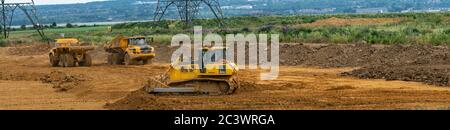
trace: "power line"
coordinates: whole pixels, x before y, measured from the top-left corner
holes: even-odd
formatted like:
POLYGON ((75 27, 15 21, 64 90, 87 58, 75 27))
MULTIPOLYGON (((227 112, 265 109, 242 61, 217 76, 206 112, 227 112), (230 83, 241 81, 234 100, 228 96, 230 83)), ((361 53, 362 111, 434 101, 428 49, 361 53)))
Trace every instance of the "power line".
POLYGON ((155 22, 156 21, 161 21, 166 14, 169 7, 173 6, 172 5, 176 6, 179 15, 182 21, 183 21, 187 24, 192 24, 192 20, 195 19, 198 14, 201 4, 203 4, 207 6, 214 15, 217 21, 220 25, 220 26, 224 26, 223 20, 224 16, 221 9, 220 3, 216 0, 158 0, 158 1, 154 17, 155 22))
POLYGON ((29 2, 15 3, 7 3, 6 0, 1 0, 1 12, 0 17, 2 18, 0 22, 2 30, 3 36, 4 38, 8 38, 11 30, 11 27, 13 20, 15 12, 17 9, 22 10, 25 15, 39 34, 44 40, 48 40, 45 35, 43 29, 44 29, 43 25, 41 25, 37 16, 34 0, 30 0, 29 2))

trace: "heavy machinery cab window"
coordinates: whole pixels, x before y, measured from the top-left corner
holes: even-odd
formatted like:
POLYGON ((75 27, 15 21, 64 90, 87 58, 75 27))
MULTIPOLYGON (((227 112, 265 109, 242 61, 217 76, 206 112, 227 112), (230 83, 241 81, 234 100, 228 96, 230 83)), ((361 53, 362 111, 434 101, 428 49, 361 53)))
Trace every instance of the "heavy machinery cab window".
POLYGON ((226 49, 217 49, 215 50, 203 51, 200 53, 202 58, 200 59, 196 59, 195 61, 201 60, 202 61, 197 63, 200 63, 200 67, 203 68, 207 64, 221 62, 225 60, 226 56, 226 49), (209 59, 202 59, 205 58, 211 58, 209 59), (209 60, 210 61, 205 61, 205 60, 209 60), (208 63, 209 62, 211 63, 208 63))
POLYGON ((148 45, 148 44, 145 38, 137 38, 135 39, 129 39, 129 41, 130 45, 139 46, 143 46, 148 45))
POLYGON ((207 53, 203 55, 206 55, 211 58, 210 61, 214 63, 215 62, 219 62, 224 59, 226 58, 226 51, 224 50, 213 50, 215 51, 211 51, 205 52, 207 53))

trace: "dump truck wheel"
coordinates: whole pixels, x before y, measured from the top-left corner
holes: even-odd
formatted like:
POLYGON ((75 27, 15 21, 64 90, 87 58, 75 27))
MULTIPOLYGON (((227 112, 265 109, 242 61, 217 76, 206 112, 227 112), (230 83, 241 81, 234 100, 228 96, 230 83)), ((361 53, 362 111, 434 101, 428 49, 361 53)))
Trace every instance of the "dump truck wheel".
POLYGON ((63 64, 64 67, 74 67, 75 65, 75 61, 73 56, 69 54, 65 54, 61 56, 65 58, 62 59, 64 59, 63 64))
POLYGON ((124 58, 125 65, 133 65, 134 63, 134 61, 132 60, 130 55, 126 54, 124 58))
POLYGON ((86 54, 85 54, 83 59, 81 63, 80 61, 80 65, 83 66, 91 66, 92 64, 92 59, 90 55, 86 54))
POLYGON ((59 65, 59 61, 58 57, 57 57, 52 54, 50 54, 49 57, 50 61, 50 65, 53 67, 57 67, 59 65))
POLYGON ((141 61, 143 62, 143 65, 151 64, 152 63, 151 60, 148 59, 146 60, 141 61))
POLYGON ((116 58, 115 53, 111 53, 113 54, 108 55, 108 59, 107 60, 109 61, 107 61, 109 65, 115 65, 116 63, 117 56, 116 58))
POLYGON ((113 65, 112 56, 113 55, 108 55, 107 60, 108 65, 113 65))
POLYGON ((59 61, 61 67, 66 67, 65 64, 66 66, 65 61, 66 63, 66 59, 65 55, 59 55, 59 59, 60 63, 59 61))
POLYGON ((116 53, 112 53, 109 58, 108 63, 109 61, 109 64, 113 65, 117 65, 121 64, 121 61, 120 54, 116 53))

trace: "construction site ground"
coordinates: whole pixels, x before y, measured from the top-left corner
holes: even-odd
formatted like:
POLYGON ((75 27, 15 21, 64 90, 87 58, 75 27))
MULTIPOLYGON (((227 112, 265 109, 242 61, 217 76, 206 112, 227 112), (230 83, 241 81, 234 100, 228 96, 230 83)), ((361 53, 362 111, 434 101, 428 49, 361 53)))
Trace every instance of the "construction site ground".
POLYGON ((277 80, 265 81, 258 80, 260 70, 242 70, 239 75, 242 87, 238 90, 236 94, 223 96, 207 96, 177 95, 167 96, 150 95, 141 90, 148 80, 154 76, 164 73, 168 69, 170 56, 175 49, 163 46, 156 48, 158 56, 152 65, 138 66, 114 66, 106 64, 106 53, 101 48, 90 52, 94 60, 92 67, 82 67, 66 68, 49 66, 47 52, 49 48, 40 44, 0 48, 0 109, 63 110, 97 109, 130 110, 205 110, 246 110, 250 109, 277 110, 286 110, 337 109, 341 110, 394 109, 420 110, 425 109, 450 109, 450 88, 448 82, 448 73, 450 69, 450 50, 446 47, 414 46, 381 46, 359 45, 306 45, 298 44, 282 45, 280 54, 281 62, 280 75, 277 80))

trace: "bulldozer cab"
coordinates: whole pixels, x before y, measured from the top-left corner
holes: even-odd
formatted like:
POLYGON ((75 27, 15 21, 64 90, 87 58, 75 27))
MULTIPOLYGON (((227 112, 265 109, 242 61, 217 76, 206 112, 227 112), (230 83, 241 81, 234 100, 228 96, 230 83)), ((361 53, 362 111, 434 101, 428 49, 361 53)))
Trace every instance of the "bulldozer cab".
POLYGON ((172 64, 171 68, 159 79, 152 80, 147 88, 145 88, 147 92, 156 94, 161 93, 198 93, 216 95, 220 95, 233 94, 238 87, 239 89, 239 82, 237 79, 238 68, 234 63, 230 63, 226 61, 227 48, 223 47, 205 47, 195 50, 198 55, 191 57, 182 57, 178 58, 178 63, 172 64), (189 60, 184 62, 183 60, 189 60))
POLYGON ((199 55, 197 56, 199 57, 188 57, 180 56, 177 61, 177 62, 173 64, 175 66, 192 64, 198 65, 200 69, 204 69, 207 64, 215 64, 226 63, 226 58, 227 48, 221 47, 214 47, 212 48, 204 47, 202 48, 197 50, 199 55))
POLYGON ((227 48, 223 47, 215 47, 207 48, 209 47, 205 47, 201 49, 200 50, 200 57, 199 57, 195 60, 199 66, 200 70, 200 73, 206 73, 208 69, 212 69, 207 67, 211 66, 219 65, 218 69, 222 70, 226 68, 224 65, 226 64, 226 58, 227 48), (216 65, 213 65, 214 64, 216 65))
POLYGON ((226 60, 226 54, 227 48, 221 47, 216 47, 212 48, 202 48, 200 53, 202 58, 202 62, 207 63, 215 63, 222 62, 226 60))
POLYGON ((56 39, 55 46, 58 47, 72 46, 79 45, 79 41, 77 39, 71 38, 65 38, 63 39, 56 39))

